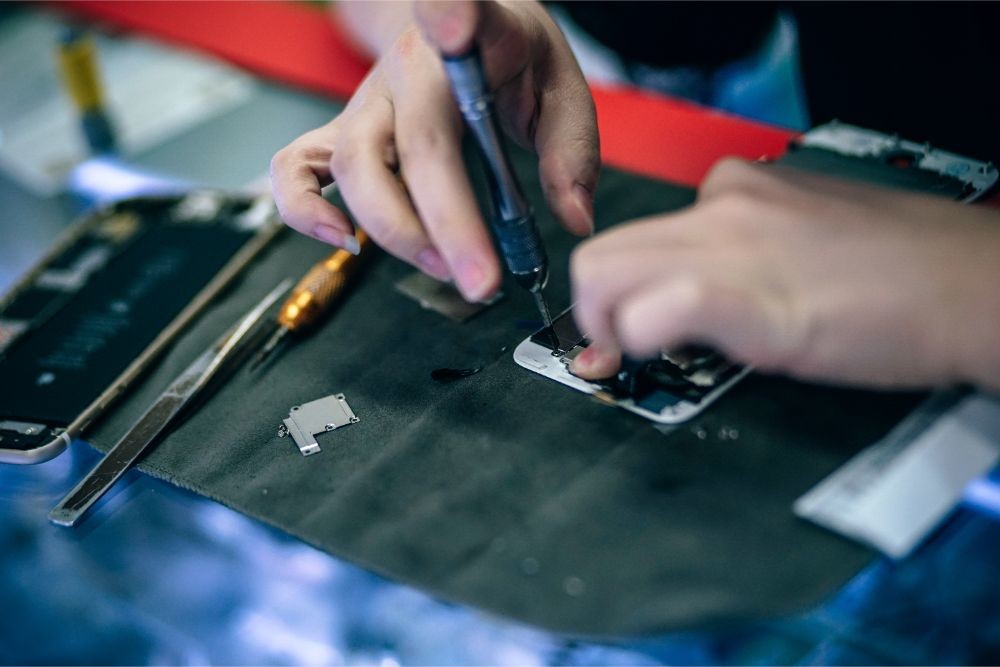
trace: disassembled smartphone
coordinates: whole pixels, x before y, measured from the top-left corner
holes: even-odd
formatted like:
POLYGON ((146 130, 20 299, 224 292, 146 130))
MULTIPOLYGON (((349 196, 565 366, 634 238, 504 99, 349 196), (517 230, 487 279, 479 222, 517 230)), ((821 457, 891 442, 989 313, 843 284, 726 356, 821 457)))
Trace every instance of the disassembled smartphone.
POLYGON ((93 212, 74 225, 47 256, 0 300, 0 463, 37 463, 53 458, 113 403, 201 310, 283 227, 277 220, 272 200, 212 191, 195 191, 174 196, 146 197, 124 200, 93 212))
MULTIPOLYGON (((568 309, 556 319, 551 329, 542 329, 520 343, 514 351, 514 361, 527 369, 659 423, 672 424, 683 422, 697 415, 749 372, 749 368, 735 364, 708 348, 693 346, 660 354, 659 358, 641 363, 627 362, 618 376, 595 382, 581 379, 569 372, 569 363, 590 344, 577 328, 568 309)), ((835 122, 811 130, 792 142, 788 153, 778 162, 797 168, 900 188, 945 196, 959 201, 970 202, 980 198, 996 184, 999 174, 993 165, 892 136, 841 123, 835 122)))
POLYGON ((582 392, 593 395, 603 402, 618 406, 659 423, 679 423, 691 418, 716 399, 748 372, 748 368, 732 363, 710 348, 689 346, 671 353, 661 353, 658 359, 648 361, 617 376, 598 381, 587 381, 569 372, 569 364, 590 344, 577 328, 569 309, 554 319, 552 329, 541 329, 518 345, 514 352, 514 359, 519 365, 582 392))

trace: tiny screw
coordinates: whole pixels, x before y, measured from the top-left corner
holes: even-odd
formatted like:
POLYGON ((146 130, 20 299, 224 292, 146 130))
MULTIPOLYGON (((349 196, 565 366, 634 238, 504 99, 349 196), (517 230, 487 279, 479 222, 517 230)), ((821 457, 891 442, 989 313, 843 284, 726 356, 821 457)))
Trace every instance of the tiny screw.
POLYGON ((295 406, 291 408, 291 411, 298 411, 300 409, 299 406, 295 406))
POLYGON ((355 417, 351 417, 350 419, 350 423, 356 423, 360 421, 359 418, 355 417))

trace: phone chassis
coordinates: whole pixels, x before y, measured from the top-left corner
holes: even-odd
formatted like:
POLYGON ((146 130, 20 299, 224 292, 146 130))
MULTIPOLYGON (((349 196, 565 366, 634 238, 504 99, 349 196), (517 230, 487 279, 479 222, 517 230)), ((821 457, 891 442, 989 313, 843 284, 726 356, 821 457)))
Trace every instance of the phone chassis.
MULTIPOLYGON (((140 208, 173 207, 193 225, 213 225, 212 214, 224 206, 238 206, 240 211, 228 224, 248 232, 247 238, 212 277, 199 289, 190 300, 117 376, 74 417, 62 421, 38 419, 0 413, 0 463, 35 464, 50 460, 65 450, 69 444, 120 398, 123 394, 225 287, 231 283, 244 269, 284 228, 278 219, 270 196, 253 197, 210 190, 196 190, 179 194, 127 199, 103 206, 87 214, 67 230, 40 261, 0 299, 0 363, 11 353, 16 353, 18 343, 31 337, 34 327, 29 323, 22 324, 4 317, 6 310, 17 298, 52 275, 51 267, 78 243, 93 234, 111 217, 140 208), (2 442, 28 438, 38 442, 37 446, 6 447, 2 442)), ((59 319, 61 304, 44 319, 59 319)), ((66 295, 69 301, 79 287, 74 286, 66 295)))

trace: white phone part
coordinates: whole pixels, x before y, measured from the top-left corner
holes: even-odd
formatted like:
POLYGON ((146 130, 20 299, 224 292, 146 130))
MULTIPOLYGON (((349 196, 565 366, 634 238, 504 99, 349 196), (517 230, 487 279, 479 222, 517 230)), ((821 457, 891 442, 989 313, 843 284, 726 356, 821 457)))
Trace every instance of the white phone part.
POLYGON ((551 329, 542 329, 520 343, 514 351, 513 358, 520 366, 572 388, 661 424, 677 424, 693 418, 747 374, 751 369, 728 361, 716 353, 706 350, 693 354, 689 352, 665 353, 658 362, 669 365, 676 376, 668 383, 648 383, 642 395, 622 396, 609 391, 607 385, 582 379, 568 371, 570 363, 590 342, 577 330, 570 309, 555 318, 551 329))
POLYGON ((819 149, 845 157, 854 158, 894 168, 886 171, 903 170, 914 170, 936 175, 940 180, 932 186, 930 180, 924 183, 929 192, 947 196, 966 203, 971 203, 980 199, 993 190, 1000 178, 1000 172, 992 162, 985 162, 937 148, 928 143, 920 143, 880 132, 840 122, 835 120, 810 130, 793 141, 791 148, 819 149))

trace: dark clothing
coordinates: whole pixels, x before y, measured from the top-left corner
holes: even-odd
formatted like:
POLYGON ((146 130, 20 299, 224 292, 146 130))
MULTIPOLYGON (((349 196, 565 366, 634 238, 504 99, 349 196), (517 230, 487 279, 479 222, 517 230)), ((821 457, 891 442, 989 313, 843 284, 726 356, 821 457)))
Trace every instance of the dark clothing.
POLYGON ((1000 64, 1000 3, 951 3, 895 2, 891 3, 806 3, 791 5, 799 27, 799 44, 807 101, 815 124, 835 118, 889 132, 982 159, 1000 160, 1000 97, 996 70, 1000 64))
POLYGON ((932 144, 982 159, 1000 160, 1000 103, 995 72, 1000 63, 1000 3, 930 2, 854 2, 738 3, 568 2, 563 5, 582 28, 627 60, 656 67, 699 66, 711 69, 755 51, 772 27, 777 10, 790 11, 798 25, 801 68, 810 115, 815 125, 834 118, 932 144))
POLYGON ((777 15, 777 3, 727 2, 584 2, 557 3, 568 10, 574 22, 593 37, 618 53, 624 60, 656 67, 691 66, 714 68, 742 57, 756 49, 773 26, 777 15))

